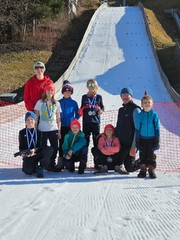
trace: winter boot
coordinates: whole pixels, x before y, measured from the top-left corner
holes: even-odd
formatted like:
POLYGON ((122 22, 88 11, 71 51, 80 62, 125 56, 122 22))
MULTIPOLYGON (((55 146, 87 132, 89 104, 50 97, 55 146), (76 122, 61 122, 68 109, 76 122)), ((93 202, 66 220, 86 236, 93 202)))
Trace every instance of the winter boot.
POLYGON ((149 166, 148 173, 149 173, 149 177, 152 179, 158 178, 157 177, 155 171, 155 170, 154 166, 149 166))
POLYGON ((103 168, 104 172, 108 172, 108 169, 107 165, 104 165, 103 168))
POLYGON ((64 158, 60 156, 59 155, 57 163, 56 168, 60 169, 64 169, 64 158))
POLYGON ((80 163, 78 171, 78 174, 84 174, 84 172, 86 168, 86 164, 84 163, 80 163))
POLYGON ((36 177, 39 178, 44 178, 43 171, 43 167, 39 165, 36 167, 36 177))
POLYGON ((72 164, 70 164, 69 168, 69 172, 74 172, 75 170, 75 166, 73 162, 72 164))
POLYGON ((141 169, 138 175, 136 176, 139 178, 145 178, 146 176, 146 169, 141 169))
POLYGON ((96 169, 95 173, 104 173, 108 172, 108 168, 107 165, 98 165, 97 170, 96 169))
POLYGON ((128 175, 129 173, 124 169, 122 165, 118 166, 120 165, 116 165, 114 171, 120 174, 124 174, 128 175))
POLYGON ((50 162, 50 164, 48 168, 47 167, 47 171, 54 171, 55 165, 55 159, 51 159, 50 162))
POLYGON ((78 174, 84 174, 84 168, 79 167, 78 172, 78 174))
POLYGON ((59 168, 56 166, 55 165, 52 169, 52 172, 61 172, 61 168, 59 168))
POLYGON ((145 164, 141 164, 140 167, 140 171, 138 175, 136 176, 139 178, 145 178, 146 176, 147 169, 147 165, 145 164))

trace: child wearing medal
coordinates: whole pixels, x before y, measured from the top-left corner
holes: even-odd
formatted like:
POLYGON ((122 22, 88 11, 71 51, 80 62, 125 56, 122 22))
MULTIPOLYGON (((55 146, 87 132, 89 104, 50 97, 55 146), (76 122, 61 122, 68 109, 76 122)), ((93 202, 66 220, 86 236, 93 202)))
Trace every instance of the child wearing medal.
POLYGON ((51 157, 49 166, 47 170, 50 171, 57 171, 56 164, 56 160, 58 149, 58 140, 61 136, 60 131, 61 126, 60 119, 60 106, 59 102, 54 99, 55 92, 55 88, 53 84, 49 84, 44 87, 44 92, 42 98, 42 99, 37 102, 34 109, 37 116, 37 120, 36 123, 38 128, 42 133, 42 144, 43 148, 47 147, 47 141, 49 140, 50 144, 53 149, 53 153, 51 157))
MULTIPOLYGON (((36 116, 37 115, 33 112, 27 112, 25 116, 25 121, 26 127, 19 131, 19 150, 22 151, 26 150, 30 150, 30 153, 27 155, 23 154, 21 155, 23 159, 22 170, 25 174, 30 175, 34 173, 38 173, 38 164, 42 167, 44 163, 42 162, 43 158, 42 159, 41 153, 42 141, 41 132, 35 128, 36 116)), ((41 171, 41 175, 37 175, 37 177, 43 177, 43 171, 41 171)))
POLYGON ((61 92, 63 96, 59 101, 61 109, 62 110, 60 114, 61 122, 61 138, 59 142, 59 154, 57 167, 62 168, 64 168, 63 160, 63 156, 62 143, 63 145, 65 135, 70 131, 70 125, 71 121, 75 119, 79 119, 79 115, 78 112, 79 108, 77 103, 76 101, 72 99, 71 95, 73 94, 73 87, 68 80, 64 80, 66 81, 63 81, 63 84, 61 92))
POLYGON ((108 170, 114 170, 119 173, 121 174, 125 174, 125 171, 120 172, 116 170, 119 169, 120 163, 119 153, 120 151, 120 144, 119 140, 115 135, 115 128, 110 124, 109 124, 105 126, 104 131, 103 133, 98 136, 98 143, 97 147, 93 147, 92 149, 92 153, 94 157, 95 161, 95 166, 96 172, 103 173, 108 172, 108 170))
POLYGON ((85 135, 87 143, 87 147, 89 146, 90 138, 91 133, 92 135, 93 141, 93 145, 96 146, 97 145, 96 141, 96 137, 99 135, 100 131, 100 116, 103 112, 104 111, 104 107, 102 97, 101 95, 97 94, 98 86, 97 80, 91 79, 87 81, 87 85, 88 93, 82 96, 81 107, 79 111, 80 116, 82 116, 83 124, 83 131, 85 135))

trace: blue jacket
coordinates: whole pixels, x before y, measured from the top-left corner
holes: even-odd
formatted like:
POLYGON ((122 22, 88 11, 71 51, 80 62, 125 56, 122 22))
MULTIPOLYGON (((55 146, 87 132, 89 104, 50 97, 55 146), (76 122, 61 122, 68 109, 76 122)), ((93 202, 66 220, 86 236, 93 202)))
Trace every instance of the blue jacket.
POLYGON ((154 110, 150 110, 149 112, 145 112, 143 109, 137 116, 136 121, 136 138, 143 138, 150 139, 155 138, 159 139, 160 135, 160 123, 158 115, 154 110))
POLYGON ((60 114, 61 121, 61 125, 66 127, 70 127, 70 125, 71 121, 75 119, 79 119, 78 109, 78 105, 77 102, 70 97, 68 98, 63 98, 59 100, 59 101, 61 108, 62 112, 60 114))
POLYGON ((80 150, 83 146, 86 146, 86 141, 84 133, 81 131, 79 131, 76 135, 71 131, 69 131, 69 133, 65 135, 64 142, 62 146, 63 151, 63 155, 66 156, 70 149, 71 150, 72 150, 74 154, 80 150))

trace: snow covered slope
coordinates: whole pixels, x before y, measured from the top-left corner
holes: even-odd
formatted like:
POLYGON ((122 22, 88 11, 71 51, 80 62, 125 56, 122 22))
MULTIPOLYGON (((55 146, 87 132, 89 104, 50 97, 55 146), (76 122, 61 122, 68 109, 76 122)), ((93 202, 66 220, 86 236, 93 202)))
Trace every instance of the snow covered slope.
MULTIPOLYGON (((98 11, 98 13, 92 21, 88 30, 88 34, 84 40, 78 52, 78 58, 71 70, 56 83, 57 88, 60 87, 63 78, 66 78, 71 81, 75 89, 74 97, 79 103, 83 93, 87 93, 86 82, 89 78, 94 78, 98 81, 99 87, 99 92, 103 95, 106 107, 106 110, 118 109, 120 105, 119 93, 122 88, 127 86, 132 88, 135 101, 139 102, 143 95, 145 90, 151 95, 155 101, 172 101, 161 79, 161 78, 146 30, 142 13, 139 7, 121 7, 109 8, 103 5, 98 11)), ((60 93, 56 96, 61 97, 60 93)))

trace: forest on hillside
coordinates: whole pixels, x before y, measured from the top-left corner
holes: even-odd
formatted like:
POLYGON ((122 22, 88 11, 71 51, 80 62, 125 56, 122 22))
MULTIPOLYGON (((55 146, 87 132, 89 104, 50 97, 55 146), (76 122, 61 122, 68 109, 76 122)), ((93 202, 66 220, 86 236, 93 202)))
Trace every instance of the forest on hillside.
MULTIPOLYGON (((49 18, 54 20, 61 12, 65 11, 66 5, 64 0, 17 0, 19 1, 13 0, 0 0, 0 10, 1 14, 0 19, 0 44, 13 42, 18 41, 24 41, 28 34, 34 36, 36 35, 37 27, 39 22, 43 23, 44 20, 49 18)), ((44 29, 46 26, 44 24, 44 29)))

